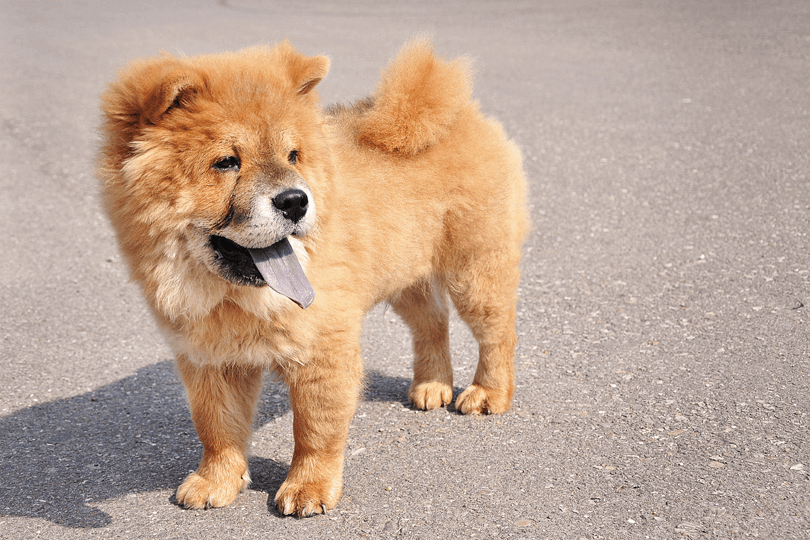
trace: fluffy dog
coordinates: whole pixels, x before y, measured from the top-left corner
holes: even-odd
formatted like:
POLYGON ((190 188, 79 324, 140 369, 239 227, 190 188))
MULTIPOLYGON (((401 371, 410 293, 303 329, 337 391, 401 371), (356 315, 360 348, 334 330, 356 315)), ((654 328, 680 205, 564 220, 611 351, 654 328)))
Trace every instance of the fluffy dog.
POLYGON ((191 508, 228 505, 250 481, 246 449, 264 370, 272 370, 288 385, 294 418, 295 448, 287 478, 274 497, 281 513, 306 516, 334 508, 341 496, 344 444, 362 387, 363 371, 359 341, 364 314, 378 302, 388 302, 411 328, 415 352, 414 378, 408 395, 417 409, 433 409, 452 402, 453 381, 448 334, 448 305, 451 300, 479 343, 479 362, 472 383, 457 397, 454 408, 464 414, 501 413, 509 408, 514 389, 515 310, 521 246, 528 224, 520 153, 496 122, 483 116, 472 98, 467 62, 436 58, 428 41, 418 40, 406 45, 384 73, 373 96, 353 105, 321 109, 314 87, 328 73, 329 59, 301 55, 288 42, 219 55, 188 58, 165 55, 136 61, 124 68, 102 96, 104 141, 99 164, 106 208, 132 273, 173 347, 203 452, 199 467, 177 489, 177 502, 191 508))

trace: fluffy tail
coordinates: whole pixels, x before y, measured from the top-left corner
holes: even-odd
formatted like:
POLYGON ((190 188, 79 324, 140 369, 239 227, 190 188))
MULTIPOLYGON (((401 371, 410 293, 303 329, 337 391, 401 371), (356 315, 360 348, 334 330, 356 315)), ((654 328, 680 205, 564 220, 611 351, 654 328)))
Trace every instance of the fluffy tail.
POLYGON ((464 58, 448 61, 435 57, 429 39, 416 39, 406 44, 385 71, 373 95, 373 106, 365 112, 359 122, 359 137, 361 142, 391 152, 413 155, 438 142, 447 132, 463 106, 470 101, 472 90, 469 62, 464 58))

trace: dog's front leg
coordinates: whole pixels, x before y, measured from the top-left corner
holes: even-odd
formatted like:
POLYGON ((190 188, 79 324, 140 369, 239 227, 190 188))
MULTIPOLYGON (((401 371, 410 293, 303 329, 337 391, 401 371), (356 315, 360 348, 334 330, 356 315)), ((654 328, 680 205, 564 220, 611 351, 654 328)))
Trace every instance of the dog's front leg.
POLYGON ((286 515, 296 513, 302 517, 320 513, 334 508, 341 497, 342 485, 343 457, 350 421, 355 411, 362 379, 362 362, 358 351, 354 349, 326 353, 322 348, 317 357, 302 366, 297 366, 285 372, 284 377, 290 389, 290 396, 294 417, 294 432, 295 448, 288 476, 277 492, 275 500, 280 512, 286 515))
POLYGON ((234 500, 240 491, 250 483, 246 451, 256 404, 262 385, 262 372, 261 368, 229 365, 198 367, 180 355, 177 360, 178 369, 185 386, 195 427, 204 450, 202 459, 196 472, 190 474, 178 489, 176 495, 178 503, 188 508, 200 508, 226 506, 234 500))

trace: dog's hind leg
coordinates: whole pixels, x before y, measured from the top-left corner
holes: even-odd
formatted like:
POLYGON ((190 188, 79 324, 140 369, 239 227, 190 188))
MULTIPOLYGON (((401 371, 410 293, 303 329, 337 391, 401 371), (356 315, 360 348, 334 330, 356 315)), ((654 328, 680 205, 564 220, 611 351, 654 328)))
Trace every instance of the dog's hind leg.
POLYGON ((503 413, 509 409, 514 392, 514 353, 517 341, 515 328, 516 312, 516 292, 520 276, 518 264, 520 255, 491 251, 475 261, 467 261, 463 269, 454 273, 454 278, 449 287, 449 291, 460 316, 468 325, 479 344, 479 360, 472 384, 456 399, 455 408, 464 414, 503 413))
POLYGON ((177 360, 178 370, 185 385, 194 424, 203 447, 203 456, 196 472, 190 474, 178 489, 176 495, 178 503, 188 508, 218 507, 228 505, 250 482, 246 451, 256 404, 262 385, 262 369, 254 367, 221 365, 198 367, 180 355, 177 360))
POLYGON ((447 293, 440 283, 433 281, 417 284, 405 290, 392 301, 391 305, 411 329, 415 356, 414 363, 414 375, 409 394, 409 398, 417 408, 427 410, 434 409, 448 404, 452 401, 453 387, 453 375, 451 363, 449 343, 449 316, 447 302, 447 293))

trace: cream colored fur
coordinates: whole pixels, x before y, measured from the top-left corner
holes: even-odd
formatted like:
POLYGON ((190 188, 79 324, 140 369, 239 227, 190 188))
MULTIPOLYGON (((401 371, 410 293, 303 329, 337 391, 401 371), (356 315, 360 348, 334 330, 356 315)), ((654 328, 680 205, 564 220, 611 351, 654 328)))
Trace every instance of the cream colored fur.
POLYGON ((344 446, 364 377, 358 338, 365 313, 377 303, 388 300, 411 328, 414 338, 414 378, 409 395, 417 408, 430 409, 451 403, 454 389, 448 335, 448 305, 451 300, 479 343, 479 365, 471 385, 455 399, 455 408, 462 413, 500 413, 508 410, 514 391, 515 308, 521 246, 528 224, 520 153, 497 122, 483 116, 474 100, 466 61, 437 59, 426 40, 409 43, 385 71, 373 97, 348 107, 321 110, 314 87, 328 72, 329 60, 297 53, 288 43, 213 56, 178 58, 168 55, 136 61, 125 68, 103 96, 105 140, 100 167, 107 210, 133 275, 174 349, 204 453, 200 466, 177 491, 178 503, 195 508, 229 504, 249 481, 246 449, 263 370, 272 370, 289 385, 294 421, 295 451, 288 476, 275 498, 282 513, 307 515, 333 508, 340 499, 344 446), (292 241, 315 292, 315 301, 306 311, 268 288, 235 283, 221 273, 210 243, 236 201, 248 200, 256 190, 288 185, 291 179, 309 186, 318 215, 312 231, 292 241), (239 156, 239 171, 221 172, 211 165, 229 155, 239 156))

